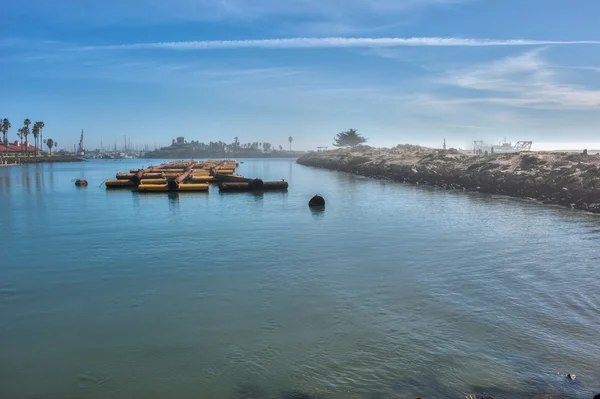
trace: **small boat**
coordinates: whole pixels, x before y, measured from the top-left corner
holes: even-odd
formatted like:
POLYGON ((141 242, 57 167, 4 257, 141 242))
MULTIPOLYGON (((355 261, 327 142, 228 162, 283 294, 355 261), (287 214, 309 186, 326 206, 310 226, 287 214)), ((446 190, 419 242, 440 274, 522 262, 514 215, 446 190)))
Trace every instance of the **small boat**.
POLYGON ((75 186, 83 187, 88 185, 88 182, 85 180, 81 179, 77 179, 76 181, 75 179, 75 186))
POLYGON ((244 183, 250 182, 250 181, 254 179, 247 178, 243 176, 234 174, 221 174, 217 171, 216 179, 222 182, 244 183))

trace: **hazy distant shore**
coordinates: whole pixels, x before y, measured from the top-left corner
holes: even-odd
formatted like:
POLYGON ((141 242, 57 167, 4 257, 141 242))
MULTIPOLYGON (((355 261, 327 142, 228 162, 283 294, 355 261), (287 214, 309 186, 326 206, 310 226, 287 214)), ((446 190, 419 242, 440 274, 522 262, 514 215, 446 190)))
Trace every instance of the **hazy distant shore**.
POLYGON ((261 152, 234 153, 228 152, 208 152, 188 151, 166 150, 160 149, 145 154, 144 158, 149 159, 193 159, 216 158, 228 159, 253 158, 297 158, 306 154, 305 152, 295 151, 277 151, 261 153, 261 152))
POLYGON ((454 150, 436 150, 418 146, 402 145, 391 149, 377 149, 366 147, 349 150, 340 150, 308 153, 297 160, 299 164, 303 165, 347 172, 369 177, 462 190, 474 191, 537 199, 546 203, 563 205, 600 214, 600 156, 577 153, 549 152, 533 152, 494 154, 483 156, 467 155, 454 150))

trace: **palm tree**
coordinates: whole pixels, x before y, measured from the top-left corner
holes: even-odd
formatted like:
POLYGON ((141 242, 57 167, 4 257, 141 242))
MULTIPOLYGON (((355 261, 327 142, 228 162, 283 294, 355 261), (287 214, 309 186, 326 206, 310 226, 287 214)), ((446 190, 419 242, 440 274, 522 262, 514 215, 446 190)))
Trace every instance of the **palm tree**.
POLYGON ((26 118, 24 121, 23 135, 25 139, 25 144, 26 154, 28 151, 28 144, 29 146, 28 140, 28 136, 30 133, 29 126, 31 123, 30 119, 26 118))
POLYGON ((51 139, 44 140, 44 142, 47 146, 49 149, 50 154, 51 156, 53 146, 55 145, 54 140, 50 138, 51 139))
POLYGON ((17 136, 19 137, 20 141, 20 145, 22 148, 23 142, 24 132, 24 128, 19 128, 18 131, 17 136))
POLYGON ((292 150, 292 146, 291 146, 293 141, 293 137, 291 136, 289 136, 288 140, 290 144, 290 151, 292 150))
POLYGON ((43 129, 45 126, 44 122, 43 121, 39 121, 35 123, 38 124, 40 133, 40 139, 39 141, 40 145, 40 149, 43 154, 43 148, 41 144, 42 142, 43 134, 43 129))
POLYGON ((1 129, 3 134, 3 141, 7 148, 8 150, 8 144, 7 135, 8 131, 11 127, 10 121, 6 118, 5 117, 2 121, 1 129))
POLYGON ((32 129, 32 133, 34 137, 35 154, 37 157, 38 153, 37 150, 38 150, 37 146, 40 129, 39 126, 39 122, 35 122, 33 127, 32 129))

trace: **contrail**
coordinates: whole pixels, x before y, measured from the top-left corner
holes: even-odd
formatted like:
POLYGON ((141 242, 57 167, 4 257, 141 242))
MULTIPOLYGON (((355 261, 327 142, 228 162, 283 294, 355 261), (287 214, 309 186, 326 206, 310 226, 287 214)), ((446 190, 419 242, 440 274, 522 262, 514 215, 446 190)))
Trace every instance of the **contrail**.
POLYGON ((185 41, 171 42, 138 43, 102 46, 80 47, 79 50, 96 50, 100 49, 117 50, 154 49, 177 50, 218 50, 251 48, 274 49, 301 49, 371 47, 473 47, 500 46, 529 46, 552 45, 598 45, 600 41, 592 40, 568 41, 511 39, 507 40, 464 38, 423 37, 399 38, 359 38, 327 37, 325 38, 289 38, 250 40, 185 41))

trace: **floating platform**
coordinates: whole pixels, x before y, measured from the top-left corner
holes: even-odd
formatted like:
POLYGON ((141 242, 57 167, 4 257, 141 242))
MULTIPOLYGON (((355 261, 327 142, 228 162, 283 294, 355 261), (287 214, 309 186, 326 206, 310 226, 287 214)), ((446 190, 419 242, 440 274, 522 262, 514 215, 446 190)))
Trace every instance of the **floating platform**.
POLYGON ((287 190, 289 184, 284 181, 264 182, 260 179, 252 179, 236 174, 235 170, 239 164, 234 160, 210 160, 206 161, 180 161, 167 163, 142 169, 130 169, 129 172, 117 173, 116 180, 105 180, 106 189, 119 188, 136 188, 140 192, 205 192, 209 190, 209 183, 221 183, 219 187, 220 191, 249 191, 272 190, 287 190))

